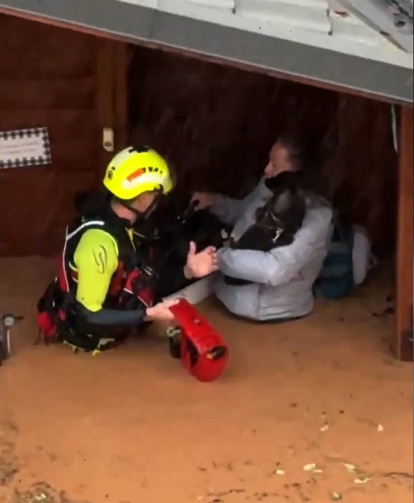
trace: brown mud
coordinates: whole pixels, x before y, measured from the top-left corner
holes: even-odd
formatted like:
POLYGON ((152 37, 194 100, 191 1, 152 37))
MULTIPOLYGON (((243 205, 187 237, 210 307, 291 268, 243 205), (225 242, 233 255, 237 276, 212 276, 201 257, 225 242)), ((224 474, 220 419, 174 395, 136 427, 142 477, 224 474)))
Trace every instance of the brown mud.
POLYGON ((39 293, 53 273, 53 262, 39 259, 1 259, 0 264, 0 304, 3 310, 26 316, 13 330, 13 356, 0 370, 0 503, 268 503, 279 502, 410 503, 413 489, 412 432, 413 410, 412 365, 393 360, 384 341, 392 329, 392 307, 388 278, 380 276, 340 303, 319 301, 312 317, 284 325, 256 325, 233 319, 213 301, 204 302, 200 309, 225 336, 232 351, 226 374, 214 384, 201 384, 192 379, 168 354, 167 345, 160 332, 129 342, 115 351, 94 357, 86 354, 74 354, 64 346, 35 346, 35 304, 39 293))

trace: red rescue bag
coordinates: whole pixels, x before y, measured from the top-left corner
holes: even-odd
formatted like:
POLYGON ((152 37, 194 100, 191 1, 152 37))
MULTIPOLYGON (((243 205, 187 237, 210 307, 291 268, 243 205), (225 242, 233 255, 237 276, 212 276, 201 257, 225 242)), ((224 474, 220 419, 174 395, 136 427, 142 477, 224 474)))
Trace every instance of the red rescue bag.
POLYGON ((191 373, 194 377, 200 381, 206 382, 213 381, 221 375, 227 363, 229 354, 228 348, 225 342, 221 336, 200 314, 195 307, 190 304, 187 300, 181 299, 178 303, 170 308, 176 320, 180 327, 180 356, 183 367, 191 373))

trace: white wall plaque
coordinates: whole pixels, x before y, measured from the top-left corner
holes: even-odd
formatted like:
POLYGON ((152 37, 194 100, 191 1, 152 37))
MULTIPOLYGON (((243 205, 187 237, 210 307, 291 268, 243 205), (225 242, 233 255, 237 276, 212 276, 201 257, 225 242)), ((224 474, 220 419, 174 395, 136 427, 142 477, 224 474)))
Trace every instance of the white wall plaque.
POLYGON ((51 163, 51 153, 48 130, 45 126, 40 128, 35 128, 10 131, 0 132, 0 169, 7 169, 21 167, 42 165, 51 163))

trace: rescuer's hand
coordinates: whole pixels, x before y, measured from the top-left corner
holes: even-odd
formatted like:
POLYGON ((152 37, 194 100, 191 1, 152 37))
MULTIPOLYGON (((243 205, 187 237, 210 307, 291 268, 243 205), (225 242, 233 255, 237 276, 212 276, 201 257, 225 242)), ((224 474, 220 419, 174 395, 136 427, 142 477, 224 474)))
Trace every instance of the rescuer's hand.
POLYGON ((187 258, 187 262, 184 269, 184 273, 187 279, 200 278, 207 276, 218 269, 216 248, 210 246, 198 253, 196 251, 196 244, 191 241, 187 258))
POLYGON ((148 320, 155 321, 165 321, 169 322, 174 320, 174 316, 169 308, 175 305, 180 301, 176 300, 169 300, 165 301, 159 303, 152 307, 146 310, 146 316, 148 320))

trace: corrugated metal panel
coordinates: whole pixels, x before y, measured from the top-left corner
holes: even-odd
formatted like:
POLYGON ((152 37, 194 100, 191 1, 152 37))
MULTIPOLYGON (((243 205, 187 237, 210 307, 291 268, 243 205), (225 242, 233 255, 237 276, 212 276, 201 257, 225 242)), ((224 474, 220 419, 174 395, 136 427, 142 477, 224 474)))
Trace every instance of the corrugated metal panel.
POLYGON ((325 48, 346 54, 354 55, 407 68, 413 68, 412 57, 394 44, 372 27, 363 21, 350 10, 343 7, 341 0, 117 0, 153 8, 169 13, 209 22, 319 47, 325 48))
POLYGON ((341 4, 355 14, 368 25, 373 27, 377 32, 381 33, 398 46, 407 52, 413 53, 413 4, 412 0, 339 0, 341 4))
POLYGON ((262 20, 270 20, 275 23, 284 24, 293 28, 298 27, 309 30, 314 30, 323 33, 329 33, 330 29, 330 24, 327 12, 327 5, 326 0, 263 0, 236 0, 236 14, 244 17, 262 20))
POLYGON ((42 19, 56 20, 62 23, 115 36, 123 40, 155 44, 206 55, 221 60, 269 71, 282 78, 302 80, 321 86, 333 86, 344 91, 361 92, 380 99, 413 104, 413 62, 411 56, 384 40, 384 51, 375 43, 361 43, 360 38, 352 34, 352 27, 348 27, 348 36, 335 36, 331 29, 328 33, 273 21, 265 16, 259 19, 242 16, 232 9, 230 3, 221 3, 213 7, 209 4, 179 0, 157 1, 155 9, 151 0, 99 0, 99 10, 95 0, 44 0, 37 2, 30 0, 0 0, 0 11, 42 19))

